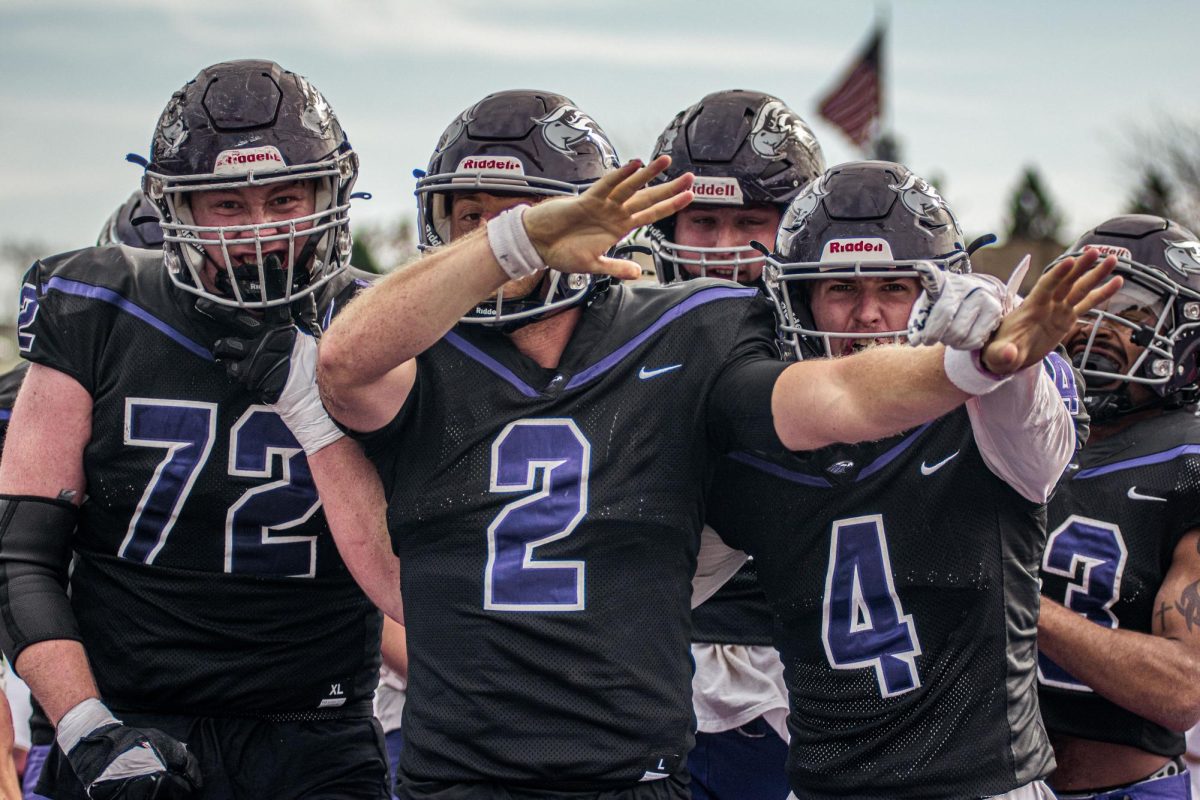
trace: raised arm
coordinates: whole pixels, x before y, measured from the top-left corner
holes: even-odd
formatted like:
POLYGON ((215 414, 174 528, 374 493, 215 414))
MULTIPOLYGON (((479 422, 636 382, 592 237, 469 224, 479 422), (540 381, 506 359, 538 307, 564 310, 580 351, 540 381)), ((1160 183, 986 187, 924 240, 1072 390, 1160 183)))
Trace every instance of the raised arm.
POLYGON ((601 179, 580 196, 549 200, 532 207, 518 207, 493 220, 485 230, 480 230, 382 280, 339 315, 321 341, 318 373, 323 401, 333 417, 354 430, 371 431, 383 426, 397 414, 415 381, 415 357, 440 339, 463 315, 511 279, 550 264, 560 271, 605 274, 627 279, 638 278, 641 270, 631 262, 606 258, 603 253, 634 228, 672 214, 691 201, 691 175, 657 186, 642 188, 669 164, 667 156, 643 166, 635 160, 601 179))
POLYGON ((1041 277, 1027 299, 1006 317, 982 351, 969 353, 937 347, 915 349, 898 346, 875 347, 850 357, 797 362, 784 371, 775 382, 771 403, 776 432, 783 444, 791 450, 815 449, 837 442, 854 442, 881 439, 944 415, 971 396, 992 390, 1006 377, 1028 367, 1034 367, 1064 338, 1079 315, 1110 298, 1121 286, 1119 277, 1105 282, 1117 263, 1113 257, 1102 259, 1094 249, 1077 259, 1066 259, 1041 277))

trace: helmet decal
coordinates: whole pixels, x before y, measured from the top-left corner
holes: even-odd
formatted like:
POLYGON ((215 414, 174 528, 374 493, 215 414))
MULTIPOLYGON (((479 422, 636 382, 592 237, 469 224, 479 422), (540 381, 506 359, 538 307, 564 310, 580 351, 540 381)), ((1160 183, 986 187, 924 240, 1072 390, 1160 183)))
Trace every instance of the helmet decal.
POLYGON ((819 205, 822 198, 829 194, 826 184, 830 173, 825 173, 821 177, 807 185, 802 191, 792 202, 788 210, 787 217, 781 226, 781 231, 793 233, 803 228, 809 218, 815 211, 819 205))
POLYGON ((325 135, 329 130, 335 118, 330 105, 316 88, 304 77, 297 75, 296 81, 307 103, 301 115, 301 120, 304 127, 320 135, 325 135))
POLYGON ((1185 277, 1189 275, 1200 275, 1200 242, 1192 241, 1179 241, 1170 243, 1165 247, 1165 259, 1172 268, 1185 277))
POLYGON ((573 106, 564 104, 542 117, 534 120, 541 128, 544 139, 555 150, 565 155, 576 155, 575 144, 585 141, 591 141, 600 151, 603 159, 614 166, 618 163, 615 151, 592 118, 573 106))
POLYGON ((175 93, 170 100, 163 114, 155 136, 156 140, 155 150, 161 153, 161 158, 172 158, 177 155, 182 144, 187 139, 188 133, 184 122, 182 105, 183 97, 183 91, 175 93))
POLYGON ((680 133, 680 124, 683 117, 679 114, 668 128, 663 131, 656 144, 654 151, 656 153, 669 153, 673 150, 675 141, 680 133))
POLYGON ((816 148, 816 142, 808 128, 799 117, 781 101, 773 100, 764 104, 759 110, 753 123, 750 139, 753 150, 764 159, 777 160, 785 156, 784 148, 790 137, 796 139, 807 147, 816 148))
POLYGON ((465 131, 467 126, 475 120, 475 112, 478 104, 465 110, 457 117, 452 122, 443 135, 436 148, 438 152, 443 151, 459 139, 465 131))
POLYGON ((902 183, 889 186, 899 194, 902 202, 913 214, 931 223, 936 223, 935 213, 940 208, 951 218, 957 231, 961 232, 961 228, 955 216, 934 187, 922 178, 914 174, 910 174, 902 183))

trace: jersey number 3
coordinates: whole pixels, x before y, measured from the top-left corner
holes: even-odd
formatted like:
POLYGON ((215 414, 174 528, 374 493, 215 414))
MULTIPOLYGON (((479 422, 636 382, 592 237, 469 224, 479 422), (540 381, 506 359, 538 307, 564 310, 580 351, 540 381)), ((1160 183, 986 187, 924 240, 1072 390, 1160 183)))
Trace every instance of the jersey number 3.
MULTIPOLYGON (((1120 529, 1114 524, 1076 515, 1072 515, 1049 535, 1043 559, 1043 572, 1063 576, 1068 580, 1065 596, 1057 599, 1067 608, 1083 615, 1091 621, 1108 628, 1118 628, 1118 620, 1110 609, 1118 600, 1127 551, 1120 529)), ((1039 680, 1045 685, 1091 693, 1091 688, 1076 679, 1044 655, 1039 654, 1038 671, 1039 680)))
POLYGON ((828 663, 835 669, 852 670, 873 667, 881 696, 888 697, 903 694, 918 687, 920 682, 915 659, 922 652, 912 618, 904 612, 895 589, 882 518, 879 514, 835 521, 833 525, 823 605, 822 638, 828 663))
POLYGON ((523 497, 506 504, 487 529, 488 556, 484 578, 484 609, 500 611, 573 611, 585 609, 585 565, 583 561, 534 559, 537 547, 568 537, 587 513, 590 445, 572 419, 530 419, 516 421, 505 427, 492 445, 490 491, 494 493, 524 493, 523 497))

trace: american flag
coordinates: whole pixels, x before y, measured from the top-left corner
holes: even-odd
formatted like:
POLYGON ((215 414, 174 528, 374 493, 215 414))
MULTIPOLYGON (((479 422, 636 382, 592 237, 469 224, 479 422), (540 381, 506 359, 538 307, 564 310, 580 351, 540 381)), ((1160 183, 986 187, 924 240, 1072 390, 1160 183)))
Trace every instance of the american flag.
POLYGON ((871 140, 876 131, 876 122, 882 117, 882 49, 884 29, 880 27, 875 30, 862 52, 836 87, 821 100, 818 111, 820 115, 843 131, 856 145, 863 146, 871 140))

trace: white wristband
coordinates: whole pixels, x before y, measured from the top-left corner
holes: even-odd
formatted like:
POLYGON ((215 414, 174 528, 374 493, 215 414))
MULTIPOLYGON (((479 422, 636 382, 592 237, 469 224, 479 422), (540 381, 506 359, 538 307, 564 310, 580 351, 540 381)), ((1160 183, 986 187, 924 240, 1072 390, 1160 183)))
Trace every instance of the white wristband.
POLYGON ((944 370, 948 378, 957 388, 971 395, 981 395, 990 393, 1007 381, 1012 376, 999 376, 989 372, 984 368, 980 360, 981 350, 968 351, 946 348, 944 358, 944 370))
POLYGON ((341 438, 345 435, 330 418, 322 404, 316 380, 317 344, 313 337, 301 331, 296 334, 288 377, 279 399, 273 407, 298 441, 306 454, 310 456, 341 438))
POLYGON ((76 705, 64 714, 58 724, 56 738, 63 753, 68 755, 80 740, 97 728, 114 723, 121 723, 99 699, 89 698, 76 705))
POLYGON ((512 279, 524 278, 546 268, 545 264, 530 239, 523 223, 523 216, 529 205, 521 205, 505 211, 490 220, 487 225, 487 235, 492 252, 503 271, 512 279))

